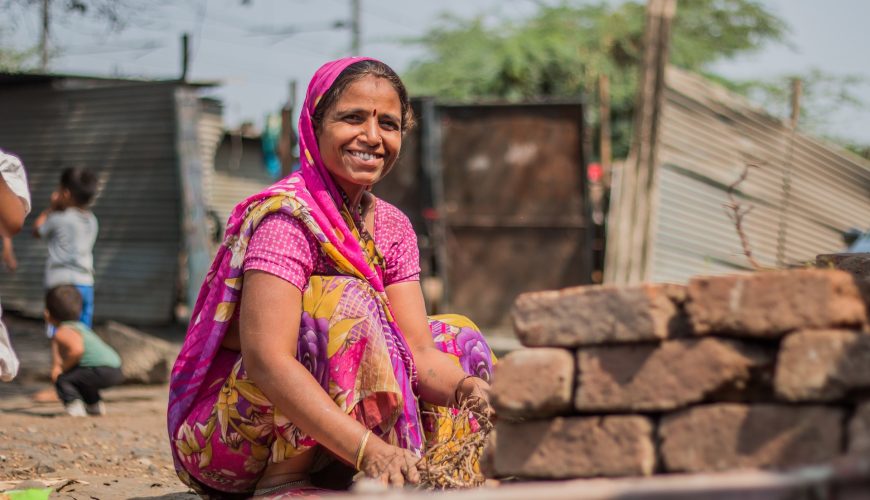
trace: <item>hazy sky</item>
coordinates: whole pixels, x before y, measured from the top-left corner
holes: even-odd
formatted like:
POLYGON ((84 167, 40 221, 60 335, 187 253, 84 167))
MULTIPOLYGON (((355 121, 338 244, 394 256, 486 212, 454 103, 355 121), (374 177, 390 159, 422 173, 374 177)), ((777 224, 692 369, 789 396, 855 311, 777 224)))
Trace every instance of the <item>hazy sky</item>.
MULTIPOLYGON (((348 54, 351 36, 348 30, 327 29, 336 21, 350 17, 350 0, 252 0, 244 7, 239 0, 190 0, 153 7, 157 2, 141 0, 141 9, 132 15, 128 27, 119 33, 107 33, 103 25, 68 14, 57 17, 52 37, 54 45, 63 51, 51 62, 52 71, 82 74, 160 77, 176 77, 180 70, 180 33, 188 31, 193 38, 191 80, 217 80, 223 84, 212 93, 224 100, 227 125, 234 126, 246 119, 261 125, 266 112, 277 110, 287 98, 289 81, 297 79, 300 97, 313 71, 325 61, 348 54), (268 35, 278 30, 295 30, 296 35, 268 35)), ((791 26, 790 45, 770 46, 755 55, 719 63, 714 69, 728 77, 751 78, 773 77, 818 68, 835 75, 858 74, 870 80, 870 30, 866 27, 870 14, 870 0, 766 0, 767 4, 791 26)), ((534 11, 536 2, 532 0, 362 0, 363 53, 384 60, 401 73, 422 50, 401 41, 422 34, 445 12, 462 18, 492 12, 518 19, 534 11)), ((827 129, 832 133, 870 144, 870 109, 852 109, 830 116, 827 129)), ((1 32, 3 42, 22 48, 35 44, 39 34, 36 15, 15 18, 16 30, 1 32)), ((853 87, 852 91, 870 104, 870 84, 853 87)))

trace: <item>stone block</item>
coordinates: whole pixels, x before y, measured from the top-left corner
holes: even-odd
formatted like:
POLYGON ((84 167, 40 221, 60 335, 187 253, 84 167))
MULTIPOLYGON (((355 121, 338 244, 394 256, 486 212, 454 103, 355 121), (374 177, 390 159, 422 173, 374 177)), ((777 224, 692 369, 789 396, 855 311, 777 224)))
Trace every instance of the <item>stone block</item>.
POLYGON ((693 278, 689 283, 686 309, 693 332, 700 335, 714 333, 742 336, 776 338, 792 330, 808 328, 822 328, 862 325, 866 319, 866 311, 854 279, 850 274, 836 270, 801 269, 797 270, 761 272, 751 274, 693 278))
POLYGON ((822 254, 817 256, 816 261, 816 266, 821 269, 832 268, 842 270, 848 272, 856 277, 870 280, 870 253, 840 253, 836 254, 822 254))
POLYGON ((724 388, 738 388, 748 386, 754 372, 773 365, 773 357, 766 350, 739 342, 715 338, 698 339, 675 339, 658 344, 588 347, 577 352, 578 379, 576 386, 575 409, 581 412, 650 411, 671 410, 704 400, 706 396, 724 388))
POLYGON ((628 476, 651 475, 655 468, 655 451, 653 443, 653 425, 648 418, 640 416, 607 416, 603 417, 559 417, 549 420, 529 421, 518 423, 499 421, 497 425, 498 438, 495 451, 494 468, 498 477, 513 476, 528 478, 559 479, 604 476, 628 476))
POLYGON ((108 321, 94 331, 109 345, 118 352, 122 360, 122 365, 121 369, 126 383, 161 384, 168 382, 171 369, 180 349, 170 343, 129 326, 113 321, 108 321))
POLYGON ((789 401, 831 401, 843 397, 852 389, 870 387, 870 335, 858 331, 844 330, 804 330, 787 335, 781 344, 774 380, 774 386, 778 396, 789 401))
POLYGON ((852 253, 850 254, 842 253, 840 254, 828 254, 818 255, 816 263, 817 267, 822 268, 832 268, 844 271, 852 275, 861 292, 866 305, 870 308, 870 253, 852 253))
POLYGON ((684 287, 677 285, 655 285, 645 284, 625 287, 603 286, 588 286, 568 288, 561 290, 524 293, 517 298, 512 311, 512 317, 518 338, 525 346, 570 347, 608 343, 633 342, 647 340, 656 340, 679 335, 684 324, 679 301, 685 298, 684 287))
POLYGON ((848 433, 848 449, 849 453, 859 453, 870 457, 870 401, 863 401, 857 405, 856 409, 849 422, 848 433))
POLYGON ((659 425, 660 453, 666 470, 670 472, 692 472, 713 471, 740 468, 778 468, 821 463, 834 459, 841 453, 843 410, 836 407, 771 405, 767 404, 750 405, 721 403, 690 408, 664 417, 659 425))
POLYGON ((575 377, 575 362, 573 353, 567 350, 554 348, 531 348, 511 352, 496 364, 491 393, 492 404, 499 416, 532 417, 543 417, 557 415, 572 409, 573 391, 573 381, 575 377))

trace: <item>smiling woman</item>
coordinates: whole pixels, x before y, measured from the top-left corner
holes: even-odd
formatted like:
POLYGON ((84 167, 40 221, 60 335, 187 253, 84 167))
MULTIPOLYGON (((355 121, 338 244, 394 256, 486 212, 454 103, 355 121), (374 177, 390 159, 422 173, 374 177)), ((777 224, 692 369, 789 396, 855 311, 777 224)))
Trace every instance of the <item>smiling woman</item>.
POLYGON ((416 238, 407 216, 371 194, 370 187, 390 171, 399 155, 403 135, 414 122, 406 90, 392 69, 377 60, 353 58, 326 63, 311 80, 299 124, 302 167, 298 172, 236 206, 227 226, 227 234, 201 291, 185 343, 173 369, 168 417, 170 440, 177 471, 183 482, 208 496, 300 494, 322 487, 344 488, 356 470, 394 485, 420 481, 415 465, 427 444, 439 438, 438 407, 455 406, 472 395, 486 404, 494 357, 477 328, 465 317, 450 315, 427 318, 419 280, 420 267, 416 238))
POLYGON ((386 174, 398 157, 402 142, 401 113, 402 107, 397 92, 387 80, 373 75, 366 75, 348 87, 341 97, 323 118, 323 123, 314 122, 318 132, 318 143, 324 164, 338 185, 348 197, 352 206, 359 204, 363 192, 386 174))

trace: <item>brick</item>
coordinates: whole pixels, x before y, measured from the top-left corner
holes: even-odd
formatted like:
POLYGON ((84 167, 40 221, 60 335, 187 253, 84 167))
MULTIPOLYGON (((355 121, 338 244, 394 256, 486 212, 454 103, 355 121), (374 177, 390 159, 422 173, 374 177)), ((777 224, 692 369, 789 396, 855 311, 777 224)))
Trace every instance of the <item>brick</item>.
POLYGON ((870 335, 856 331, 846 330, 804 330, 787 335, 781 344, 774 381, 774 386, 778 396, 789 401, 832 401, 843 397, 852 389, 870 387, 870 335))
POLYGON ((821 463, 836 458, 841 452, 843 410, 835 407, 816 406, 750 405, 720 403, 695 407, 664 417, 659 426, 660 452, 666 470, 670 472, 692 472, 713 471, 737 468, 776 468, 821 463))
POLYGON ((860 453, 866 455, 870 452, 870 401, 865 401, 857 405, 856 409, 849 422, 848 433, 848 449, 849 453, 860 453))
POLYGON ((772 366, 774 357, 760 348, 725 339, 706 338, 702 339, 678 339, 656 344, 590 347, 579 350, 577 354, 578 377, 574 408, 581 412, 671 410, 702 400, 708 395, 723 388, 747 386, 754 369, 772 366))
POLYGON ((515 302, 512 313, 515 330, 520 341, 527 346, 572 347, 605 343, 656 340, 678 335, 683 324, 680 320, 681 312, 679 301, 685 297, 684 287, 677 285, 645 285, 623 287, 605 286, 589 286, 568 288, 556 291, 531 292, 520 295, 515 302))
POLYGON ((694 278, 689 282, 686 309, 694 333, 702 335, 711 333, 728 334, 742 336, 776 338, 792 330, 807 328, 824 328, 842 326, 857 326, 863 324, 867 316, 861 296, 852 276, 847 273, 835 270, 802 269, 785 271, 760 272, 752 274, 694 278))
POLYGON ((557 417, 553 419, 515 423, 501 421, 497 423, 497 440, 494 465, 498 477, 513 476, 528 478, 559 479, 604 476, 626 476, 651 475, 655 467, 655 451, 653 443, 653 425, 648 418, 640 416, 608 416, 604 417, 557 417))
POLYGON ((566 412, 572 408, 573 394, 573 383, 575 375, 575 361, 573 353, 564 349, 550 348, 531 348, 511 352, 496 365, 491 394, 492 404, 500 416, 540 417, 552 416, 566 412))

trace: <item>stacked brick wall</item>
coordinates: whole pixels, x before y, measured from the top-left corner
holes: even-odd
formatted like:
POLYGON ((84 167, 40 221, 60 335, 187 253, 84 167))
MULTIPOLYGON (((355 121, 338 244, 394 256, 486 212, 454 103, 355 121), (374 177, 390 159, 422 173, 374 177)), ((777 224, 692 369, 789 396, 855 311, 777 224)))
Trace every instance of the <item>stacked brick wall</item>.
MULTIPOLYGON (((652 475, 658 473, 715 471, 739 468, 782 468, 827 462, 850 451, 870 451, 870 338, 860 270, 805 269, 692 279, 688 285, 591 286, 524 294, 517 299, 512 313, 517 336, 527 348, 512 352, 497 365, 491 397, 499 418, 488 470, 493 476, 550 479, 652 475)), ((823 267, 838 267, 820 259, 823 267)))

